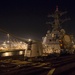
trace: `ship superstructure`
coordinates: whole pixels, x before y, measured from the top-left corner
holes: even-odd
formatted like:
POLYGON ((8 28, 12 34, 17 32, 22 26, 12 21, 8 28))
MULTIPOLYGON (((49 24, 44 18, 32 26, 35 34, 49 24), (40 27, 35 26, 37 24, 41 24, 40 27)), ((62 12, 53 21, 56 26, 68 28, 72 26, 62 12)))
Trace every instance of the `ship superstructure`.
POLYGON ((67 12, 64 12, 60 13, 58 9, 58 5, 56 8, 56 12, 55 10, 54 14, 47 16, 50 17, 54 18, 54 21, 52 22, 48 22, 48 24, 52 25, 52 30, 48 30, 46 36, 42 38, 43 40, 42 45, 43 43, 43 55, 46 55, 55 53, 60 54, 61 52, 74 53, 74 49, 75 51, 74 46, 74 41, 73 36, 66 34, 65 30, 61 28, 60 24, 61 26, 61 22, 62 23, 67 20, 68 20, 70 19, 66 19, 62 20, 59 18, 67 12))

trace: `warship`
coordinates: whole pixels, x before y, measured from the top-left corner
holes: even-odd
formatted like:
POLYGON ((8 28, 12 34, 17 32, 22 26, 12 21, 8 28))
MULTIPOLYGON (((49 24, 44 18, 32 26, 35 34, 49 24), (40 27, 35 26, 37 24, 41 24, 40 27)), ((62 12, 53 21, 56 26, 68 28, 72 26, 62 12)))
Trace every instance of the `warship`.
POLYGON ((46 23, 52 25, 52 30, 48 30, 46 36, 42 38, 43 40, 42 44, 43 46, 43 54, 45 55, 54 54, 58 54, 65 53, 74 54, 75 52, 75 45, 74 36, 67 33, 66 34, 65 28, 64 30, 61 26, 61 24, 68 20, 69 20, 71 19, 67 19, 61 20, 61 17, 68 12, 61 12, 58 10, 58 6, 56 6, 56 10, 55 10, 54 14, 50 15, 48 15, 48 17, 52 17, 54 20, 55 21, 51 22, 46 23))
POLYGON ((42 42, 40 41, 33 40, 29 40, 27 50, 25 52, 25 56, 28 57, 33 57, 44 56, 48 56, 54 54, 60 56, 58 55, 65 54, 74 54, 75 52, 75 45, 74 36, 67 33, 66 33, 65 29, 61 27, 61 24, 68 20, 71 20, 69 18, 67 19, 61 20, 61 17, 68 12, 61 12, 58 10, 58 6, 56 6, 56 10, 55 10, 54 14, 50 15, 48 15, 49 18, 52 17, 54 21, 52 22, 49 21, 47 24, 50 24, 52 27, 52 29, 47 31, 47 34, 43 37, 42 38, 42 42))

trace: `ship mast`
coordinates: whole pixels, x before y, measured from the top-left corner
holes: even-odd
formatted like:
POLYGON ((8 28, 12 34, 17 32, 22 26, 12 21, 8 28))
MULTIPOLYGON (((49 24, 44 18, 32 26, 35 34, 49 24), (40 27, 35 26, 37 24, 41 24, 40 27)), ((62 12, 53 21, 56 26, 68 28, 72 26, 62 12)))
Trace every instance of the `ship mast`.
POLYGON ((58 30, 59 29, 61 24, 68 20, 69 20, 71 19, 67 19, 61 20, 60 17, 68 12, 64 11, 66 12, 59 12, 58 7, 59 6, 56 6, 56 10, 55 10, 54 14, 50 15, 47 16, 49 17, 53 17, 55 19, 53 20, 55 21, 46 23, 52 25, 53 30, 58 30))
POLYGON ((60 14, 58 10, 58 6, 57 5, 56 10, 54 14, 54 24, 52 26, 54 30, 57 30, 58 29, 60 24, 59 21, 59 14, 60 14))

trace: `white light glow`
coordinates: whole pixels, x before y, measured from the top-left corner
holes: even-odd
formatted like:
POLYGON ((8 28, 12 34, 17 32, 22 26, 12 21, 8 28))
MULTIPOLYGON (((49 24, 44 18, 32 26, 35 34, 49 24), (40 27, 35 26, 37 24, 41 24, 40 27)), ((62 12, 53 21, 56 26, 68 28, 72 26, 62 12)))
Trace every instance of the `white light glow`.
POLYGON ((10 52, 6 52, 1 55, 3 56, 12 56, 12 53, 10 52))
POLYGON ((19 55, 22 55, 23 53, 23 51, 19 51, 19 55))
POLYGON ((28 39, 28 41, 31 41, 31 39, 28 39))

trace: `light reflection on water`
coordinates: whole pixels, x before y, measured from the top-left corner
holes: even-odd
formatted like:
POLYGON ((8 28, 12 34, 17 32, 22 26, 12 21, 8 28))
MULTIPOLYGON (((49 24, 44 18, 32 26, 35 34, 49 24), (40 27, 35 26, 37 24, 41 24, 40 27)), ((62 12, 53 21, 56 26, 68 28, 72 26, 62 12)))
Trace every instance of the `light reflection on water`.
POLYGON ((6 52, 2 54, 2 57, 11 56, 13 55, 12 52, 6 52))
POLYGON ((23 55, 25 53, 22 51, 18 51, 17 53, 15 52, 5 52, 1 54, 1 57, 13 56, 14 56, 14 54, 17 55, 18 52, 18 55, 23 55), (16 54, 15 54, 15 53, 16 53, 16 54))

